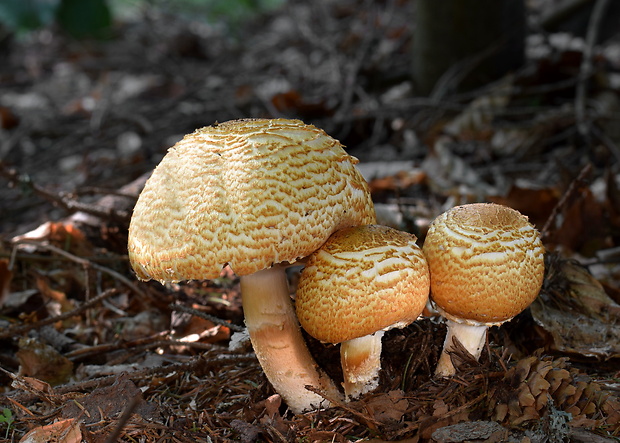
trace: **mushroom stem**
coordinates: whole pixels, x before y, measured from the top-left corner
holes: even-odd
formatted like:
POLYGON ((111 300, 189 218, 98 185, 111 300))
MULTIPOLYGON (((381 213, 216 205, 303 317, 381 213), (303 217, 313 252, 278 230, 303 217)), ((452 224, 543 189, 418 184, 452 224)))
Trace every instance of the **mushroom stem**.
POLYGON ((305 385, 310 385, 335 398, 340 398, 340 394, 332 380, 319 369, 308 349, 301 333, 299 324, 291 302, 284 268, 275 266, 240 278, 242 298, 246 326, 256 355, 268 379, 274 388, 283 398, 294 413, 299 413, 323 406, 328 408, 329 404, 322 396, 305 389, 305 385))
POLYGON ((478 361, 485 342, 488 326, 483 324, 478 325, 462 323, 447 319, 447 334, 444 343, 444 347, 435 372, 435 376, 448 377, 455 375, 456 371, 450 356, 450 352, 454 350, 454 339, 457 339, 470 354, 478 361))
POLYGON ((358 398, 362 395, 375 389, 378 385, 378 376, 381 365, 380 360, 384 331, 378 331, 376 333, 353 339, 341 343, 341 363, 343 371, 344 380, 343 384, 346 398, 358 398))

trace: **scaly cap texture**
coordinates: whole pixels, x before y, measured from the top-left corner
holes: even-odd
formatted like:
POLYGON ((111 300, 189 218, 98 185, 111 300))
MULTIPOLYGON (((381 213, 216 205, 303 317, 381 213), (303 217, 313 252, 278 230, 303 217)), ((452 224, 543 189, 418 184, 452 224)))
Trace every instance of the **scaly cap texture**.
POLYGON ((413 235, 383 226, 372 225, 347 228, 335 232, 321 248, 310 256, 300 278, 296 295, 297 314, 302 327, 312 336, 326 343, 339 343, 392 327, 402 327, 414 321, 421 313, 428 299, 430 281, 427 263, 413 235))
POLYGON ((140 280, 156 279, 162 282, 195 279, 210 279, 218 277, 223 266, 228 263, 237 275, 247 275, 281 262, 293 262, 319 248, 332 232, 343 227, 375 222, 375 214, 367 184, 355 166, 358 160, 347 154, 340 143, 321 130, 297 120, 277 119, 250 119, 232 121, 200 129, 186 136, 170 149, 147 182, 138 200, 130 223, 128 248, 130 261, 140 280))
POLYGON ((486 324, 490 325, 503 323, 524 310, 537 296, 542 284, 544 272, 544 249, 538 231, 528 222, 528 218, 512 208, 495 204, 477 203, 455 207, 437 217, 431 224, 422 249, 428 261, 431 274, 431 297, 445 316, 455 321, 486 324))

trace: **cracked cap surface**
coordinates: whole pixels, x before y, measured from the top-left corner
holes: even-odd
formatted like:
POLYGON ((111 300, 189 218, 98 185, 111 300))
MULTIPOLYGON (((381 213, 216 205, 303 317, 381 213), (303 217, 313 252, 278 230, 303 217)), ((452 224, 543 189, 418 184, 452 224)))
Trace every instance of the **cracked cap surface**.
POLYGON ((296 294, 296 305, 297 315, 302 326, 310 335, 326 343, 339 343, 393 327, 403 327, 412 322, 420 315, 427 301, 429 292, 429 275, 428 266, 414 235, 383 226, 373 225, 346 228, 334 233, 322 247, 310 256, 300 277, 296 294))
POLYGON ((438 216, 430 225, 423 247, 431 273, 431 297, 445 316, 455 321, 493 325, 503 323, 523 311, 537 296, 542 284, 544 272, 544 249, 538 232, 525 216, 513 209, 502 205, 486 203, 477 203, 455 207, 438 216))
POLYGON ((164 282, 194 279, 212 279, 219 276, 223 266, 228 264, 237 275, 247 275, 281 262, 293 262, 319 248, 332 232, 344 227, 375 222, 375 214, 367 184, 355 166, 358 160, 347 154, 340 143, 321 130, 297 120, 277 119, 253 119, 232 121, 200 129, 186 136, 170 149, 147 182, 135 206, 129 229, 128 251, 131 264, 140 280, 154 279, 164 282))

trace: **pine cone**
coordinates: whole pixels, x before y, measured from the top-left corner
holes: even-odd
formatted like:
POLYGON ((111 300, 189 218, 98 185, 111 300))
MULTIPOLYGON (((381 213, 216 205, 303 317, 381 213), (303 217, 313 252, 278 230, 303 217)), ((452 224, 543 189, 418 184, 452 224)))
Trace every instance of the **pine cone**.
POLYGON ((549 357, 530 356, 519 361, 506 372, 504 379, 505 385, 493 394, 499 398, 492 415, 495 421, 517 426, 529 420, 539 420, 552 408, 572 414, 571 424, 589 426, 608 426, 614 429, 620 429, 620 400, 602 389, 601 385, 569 365, 566 358, 553 359, 549 357))

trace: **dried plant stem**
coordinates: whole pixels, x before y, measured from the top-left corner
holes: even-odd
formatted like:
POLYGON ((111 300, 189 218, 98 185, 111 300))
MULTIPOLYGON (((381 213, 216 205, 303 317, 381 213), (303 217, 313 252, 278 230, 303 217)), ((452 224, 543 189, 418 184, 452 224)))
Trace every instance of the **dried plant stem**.
POLYGON ((543 241, 547 240, 551 232, 552 225, 562 210, 564 209, 568 202, 573 196, 583 185, 583 183, 587 175, 589 175, 592 170, 592 165, 588 162, 582 169, 577 177, 571 183, 558 202, 554 207, 551 213, 545 223, 541 231, 541 237, 543 241))
POLYGON ((91 268, 107 274, 126 285, 138 295, 143 298, 149 298, 147 293, 143 291, 133 282, 123 275, 109 268, 97 264, 87 259, 76 256, 55 246, 37 241, 25 239, 20 240, 15 242, 16 245, 23 244, 29 244, 49 251, 64 257, 87 268, 91 268))
POLYGON ((242 326, 236 325, 231 323, 226 320, 210 315, 198 310, 184 305, 176 304, 170 304, 169 307, 174 311, 188 313, 194 316, 211 321, 215 324, 227 327, 231 330, 237 332, 242 332, 246 330, 246 328, 242 326))
POLYGON ((8 328, 1 332, 0 333, 0 339, 1 339, 13 336, 19 336, 31 330, 71 318, 96 305, 105 299, 110 297, 118 293, 118 289, 109 289, 81 305, 75 309, 57 316, 50 317, 33 323, 8 328))
POLYGON ((11 185, 31 190, 35 194, 57 205, 70 212, 74 212, 79 211, 93 215, 103 219, 127 221, 130 216, 129 212, 122 210, 110 208, 106 208, 95 205, 85 204, 74 199, 67 193, 53 193, 33 182, 28 175, 22 174, 0 162, 0 175, 9 181, 11 185))
POLYGON ((207 350, 212 349, 214 345, 207 343, 197 343, 163 339, 161 337, 169 332, 163 332, 163 333, 148 337, 141 338, 127 342, 106 344, 94 346, 90 346, 66 353, 65 357, 72 360, 83 359, 95 355, 99 355, 120 350, 131 350, 144 349, 166 346, 183 346, 197 348, 207 350))

